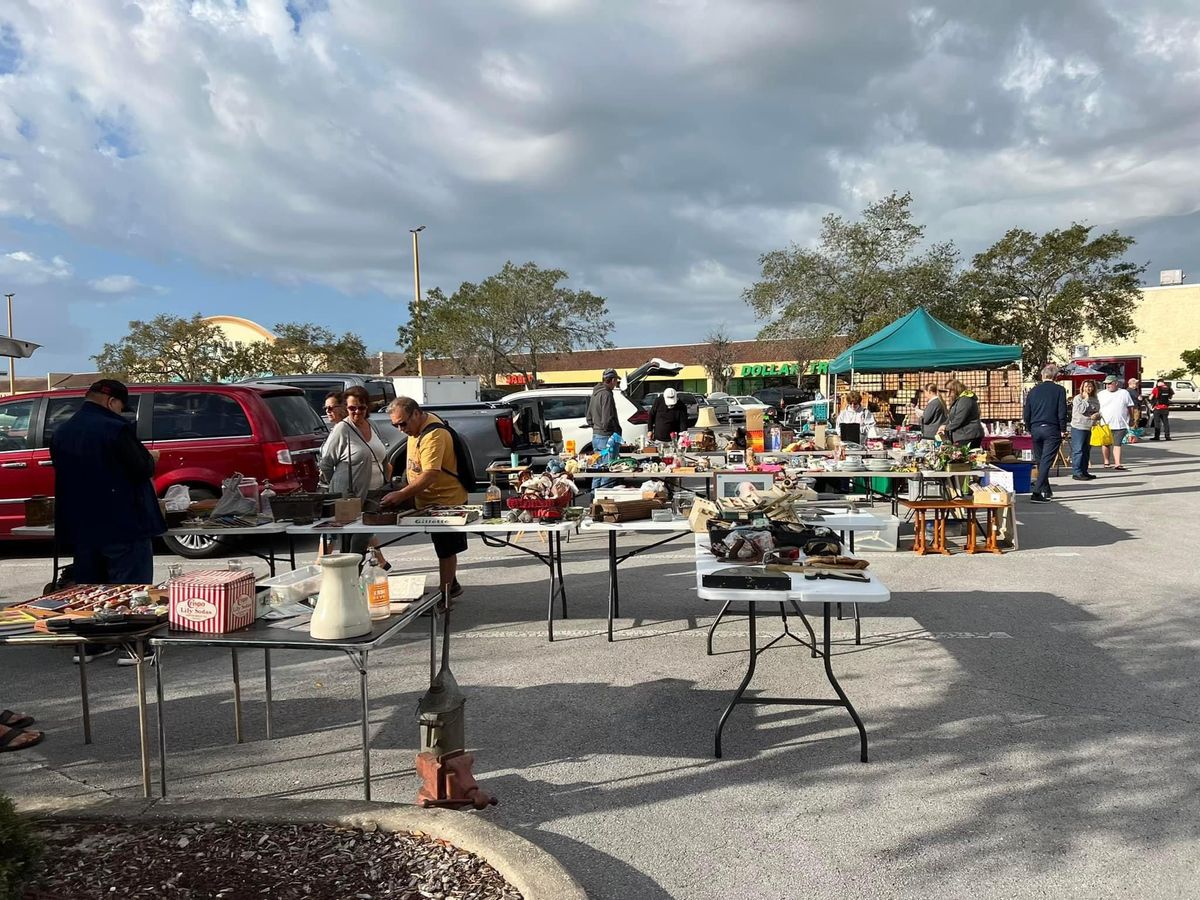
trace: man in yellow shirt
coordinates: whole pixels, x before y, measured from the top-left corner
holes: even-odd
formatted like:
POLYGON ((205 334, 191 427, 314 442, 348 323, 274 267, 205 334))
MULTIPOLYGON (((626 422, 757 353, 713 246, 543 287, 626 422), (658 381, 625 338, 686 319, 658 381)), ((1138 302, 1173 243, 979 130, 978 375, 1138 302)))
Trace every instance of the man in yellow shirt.
MULTIPOLYGON (((411 502, 419 509, 434 506, 454 506, 467 502, 467 492, 457 477, 458 464, 451 435, 440 418, 422 409, 416 401, 407 397, 397 397, 388 407, 392 424, 407 436, 406 486, 384 496, 382 506, 398 506, 411 502)), ((439 585, 452 599, 462 594, 462 588, 457 579, 457 555, 467 550, 467 539, 464 533, 434 533, 431 537, 439 563, 439 585)))

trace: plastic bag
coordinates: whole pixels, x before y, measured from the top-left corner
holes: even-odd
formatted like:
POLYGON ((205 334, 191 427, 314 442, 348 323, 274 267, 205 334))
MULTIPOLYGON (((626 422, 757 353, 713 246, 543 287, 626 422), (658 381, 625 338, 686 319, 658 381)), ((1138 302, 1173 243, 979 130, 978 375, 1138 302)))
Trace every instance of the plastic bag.
POLYGON ((164 497, 165 508, 169 512, 187 512, 191 503, 191 499, 189 489, 186 485, 172 485, 167 491, 164 497))
POLYGON ((211 516, 254 516, 257 512, 257 503, 242 494, 241 487, 243 477, 239 472, 229 477, 222 482, 222 495, 212 511, 211 516))

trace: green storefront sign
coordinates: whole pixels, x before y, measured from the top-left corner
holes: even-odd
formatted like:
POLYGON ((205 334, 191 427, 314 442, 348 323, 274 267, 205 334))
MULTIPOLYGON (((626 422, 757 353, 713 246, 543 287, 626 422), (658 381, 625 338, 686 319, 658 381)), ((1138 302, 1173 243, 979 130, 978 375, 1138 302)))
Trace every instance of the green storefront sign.
MULTIPOLYGON (((796 363, 778 363, 749 364, 740 366, 739 378, 763 377, 795 377, 799 371, 796 363)), ((828 361, 810 362, 805 369, 805 375, 822 374, 828 374, 828 361)))

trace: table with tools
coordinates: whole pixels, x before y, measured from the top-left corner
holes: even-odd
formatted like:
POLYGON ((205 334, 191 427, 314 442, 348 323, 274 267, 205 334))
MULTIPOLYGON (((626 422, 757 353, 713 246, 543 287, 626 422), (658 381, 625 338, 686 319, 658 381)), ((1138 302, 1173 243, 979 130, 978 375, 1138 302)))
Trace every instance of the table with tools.
POLYGON ((558 600, 563 620, 568 617, 566 588, 563 575, 562 552, 563 537, 578 530, 578 522, 564 520, 528 523, 492 523, 476 521, 461 525, 398 524, 394 525, 366 525, 359 519, 347 524, 319 521, 311 524, 286 528, 289 538, 362 534, 371 534, 380 539, 380 546, 388 546, 412 536, 426 534, 453 534, 478 535, 484 545, 491 548, 507 547, 528 555, 547 567, 549 576, 547 618, 548 640, 554 641, 554 606, 558 600), (518 543, 523 535, 532 535, 546 539, 546 552, 518 543))
MULTIPOLYGON (((403 611, 372 622, 371 632, 360 637, 329 640, 316 639, 308 632, 308 618, 300 618, 291 626, 288 619, 271 620, 259 619, 248 627, 227 633, 206 633, 190 631, 171 631, 157 634, 149 639, 156 653, 156 689, 160 767, 160 796, 167 796, 167 734, 163 678, 166 649, 174 648, 222 647, 231 651, 236 743, 242 743, 241 685, 238 658, 238 650, 259 649, 264 650, 266 715, 266 735, 269 740, 273 737, 271 651, 276 650, 328 651, 345 653, 359 674, 361 714, 362 764, 364 800, 371 800, 368 667, 370 652, 379 649, 427 611, 430 624, 430 677, 436 673, 437 635, 437 616, 434 608, 441 596, 435 592, 414 601, 403 611)), ((146 783, 148 797, 149 781, 147 774, 146 783)))
POLYGON ((744 704, 836 706, 846 709, 859 732, 861 762, 868 761, 867 732, 861 719, 833 672, 831 641, 831 614, 833 605, 839 603, 867 604, 887 602, 891 598, 888 589, 872 575, 862 572, 851 580, 844 580, 853 574, 823 570, 775 572, 766 567, 739 566, 732 562, 719 560, 711 553, 707 535, 697 535, 695 541, 697 593, 701 599, 723 602, 725 609, 734 603, 745 604, 749 631, 749 659, 746 673, 719 720, 715 736, 715 757, 722 757, 722 732, 735 707, 744 704), (821 657, 825 676, 837 698, 744 696, 755 673, 758 657, 785 637, 810 648, 813 657, 821 657), (783 619, 783 632, 761 647, 757 644, 757 619, 760 606, 770 607, 783 619), (801 609, 801 603, 820 603, 822 612, 822 636, 819 648, 813 629, 801 609), (808 642, 791 632, 787 618, 788 606, 798 614, 808 631, 808 642), (729 570, 725 578, 742 586, 717 587, 707 577, 729 570), (738 570, 753 568, 763 576, 757 583, 743 577, 738 570))
MULTIPOLYGON (((626 522, 601 522, 585 519, 581 527, 582 532, 608 534, 609 573, 607 640, 613 641, 614 618, 620 616, 620 603, 618 567, 626 561, 692 534, 694 529, 688 519, 679 516, 669 521, 638 520, 626 522), (619 536, 645 534, 660 536, 658 541, 619 552, 618 545, 619 536)), ((823 504, 819 507, 797 506, 803 521, 838 532, 846 539, 852 554, 854 550, 854 536, 856 532, 878 531, 884 527, 884 522, 869 512, 835 510, 832 505, 823 504)), ((861 644, 861 625, 858 608, 854 606, 855 628, 855 642, 861 644)), ((712 631, 710 628, 709 651, 711 656, 712 631)), ((841 607, 839 603, 837 618, 841 619, 841 607)), ((712 629, 722 620, 719 615, 712 629)))

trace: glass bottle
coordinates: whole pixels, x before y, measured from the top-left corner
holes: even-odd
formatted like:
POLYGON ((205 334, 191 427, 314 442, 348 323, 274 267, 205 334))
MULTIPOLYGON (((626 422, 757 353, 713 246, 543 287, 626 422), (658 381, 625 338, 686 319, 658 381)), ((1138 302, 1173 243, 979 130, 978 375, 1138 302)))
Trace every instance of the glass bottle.
POLYGON ((374 559, 369 556, 363 577, 367 596, 370 618, 374 620, 387 618, 390 614, 390 597, 387 574, 376 564, 374 559))
POLYGON ((273 513, 271 503, 276 494, 269 481, 264 479, 263 485, 259 495, 259 510, 262 515, 273 520, 273 513))
POLYGON ((484 519, 492 519, 499 518, 502 514, 502 493, 500 488, 493 477, 485 492, 484 519))

